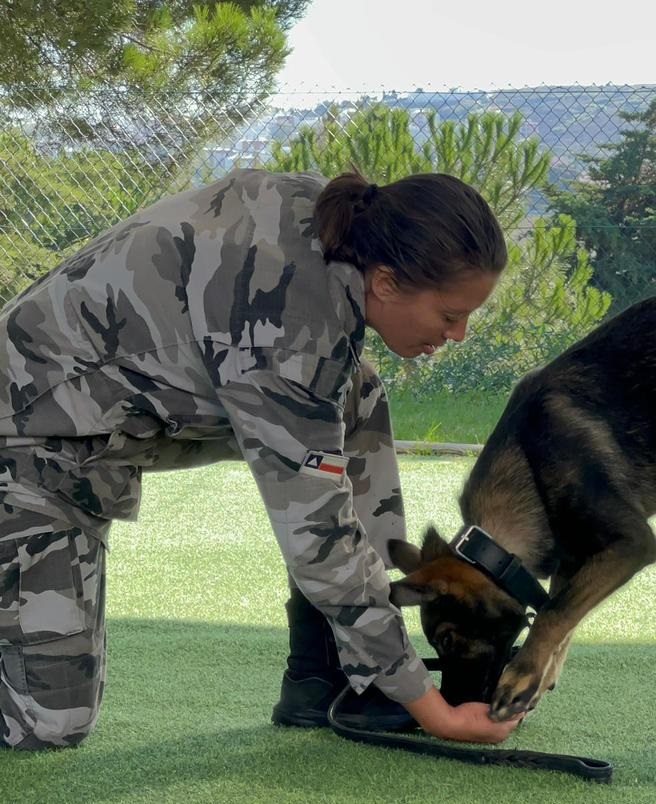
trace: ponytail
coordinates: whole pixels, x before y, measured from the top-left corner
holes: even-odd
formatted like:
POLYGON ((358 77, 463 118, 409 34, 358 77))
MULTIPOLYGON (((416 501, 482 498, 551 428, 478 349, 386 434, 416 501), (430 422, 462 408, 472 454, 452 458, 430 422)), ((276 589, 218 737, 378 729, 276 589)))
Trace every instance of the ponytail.
POLYGON ((357 227, 356 218, 364 213, 372 206, 379 193, 379 187, 371 183, 352 165, 352 171, 341 175, 331 181, 321 193, 316 203, 314 216, 318 234, 323 246, 325 261, 344 261, 352 263, 362 270, 367 266, 361 264, 352 236, 357 227))

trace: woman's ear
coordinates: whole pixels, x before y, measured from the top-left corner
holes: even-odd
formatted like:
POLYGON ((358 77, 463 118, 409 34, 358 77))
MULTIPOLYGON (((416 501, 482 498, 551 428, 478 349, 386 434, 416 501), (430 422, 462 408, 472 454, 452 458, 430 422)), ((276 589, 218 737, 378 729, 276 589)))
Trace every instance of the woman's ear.
POLYGON ((366 278, 368 291, 381 303, 388 303, 397 299, 399 295, 399 287, 392 269, 383 265, 375 265, 368 268, 366 278))

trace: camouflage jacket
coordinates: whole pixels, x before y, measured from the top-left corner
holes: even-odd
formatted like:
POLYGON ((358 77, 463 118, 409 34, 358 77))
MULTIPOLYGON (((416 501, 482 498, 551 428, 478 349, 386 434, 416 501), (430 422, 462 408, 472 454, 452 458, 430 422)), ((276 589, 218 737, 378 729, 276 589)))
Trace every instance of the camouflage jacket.
MULTIPOLYGON (((329 617, 338 618, 347 607, 361 606, 380 613, 370 626, 358 624, 361 656, 352 656, 351 667, 374 667, 388 676, 384 688, 400 701, 419 697, 427 688, 426 674, 409 645, 399 612, 390 604, 383 563, 361 535, 349 485, 298 471, 311 449, 340 454, 344 441, 343 407, 364 342, 364 286, 361 274, 347 263, 325 264, 312 224, 314 203, 327 180, 314 174, 275 174, 244 169, 210 185, 164 199, 105 232, 9 304, 0 315, 0 499, 6 504, 90 527, 106 519, 136 517, 142 469, 193 465, 240 453, 250 464, 287 564, 298 586, 329 617)), ((357 690, 372 682, 372 672, 354 672, 350 680, 357 690)), ((0 539, 12 536, 11 522, 0 523, 0 539)), ((349 652, 348 628, 340 630, 343 651, 349 652)))

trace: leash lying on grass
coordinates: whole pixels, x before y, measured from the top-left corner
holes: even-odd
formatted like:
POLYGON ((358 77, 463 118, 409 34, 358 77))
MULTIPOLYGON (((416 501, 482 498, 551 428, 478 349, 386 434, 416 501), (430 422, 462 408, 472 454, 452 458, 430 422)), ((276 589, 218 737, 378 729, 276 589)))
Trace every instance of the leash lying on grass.
MULTIPOLYGON (((354 728, 339 722, 339 706, 350 689, 348 685, 337 696, 330 706, 328 713, 328 721, 334 732, 340 736, 353 741, 391 748, 395 748, 426 755, 451 759, 478 765, 490 765, 494 764, 533 770, 547 770, 565 772, 599 783, 611 783, 613 766, 606 761, 572 755, 554 754, 526 750, 504 749, 472 749, 459 747, 428 737, 420 737, 384 732, 377 732, 354 728)), ((440 669, 439 659, 423 659, 428 670, 435 671, 440 669)))

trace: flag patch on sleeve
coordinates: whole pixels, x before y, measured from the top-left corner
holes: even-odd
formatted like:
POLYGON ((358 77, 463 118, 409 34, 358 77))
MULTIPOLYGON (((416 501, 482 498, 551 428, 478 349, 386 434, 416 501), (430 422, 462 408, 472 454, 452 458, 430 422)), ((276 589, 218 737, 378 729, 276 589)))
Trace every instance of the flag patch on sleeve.
POLYGON ((315 451, 308 451, 303 459, 299 473, 338 480, 344 477, 349 459, 343 456, 334 454, 315 451))

